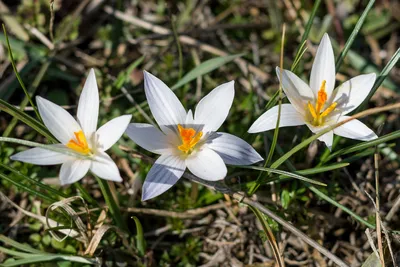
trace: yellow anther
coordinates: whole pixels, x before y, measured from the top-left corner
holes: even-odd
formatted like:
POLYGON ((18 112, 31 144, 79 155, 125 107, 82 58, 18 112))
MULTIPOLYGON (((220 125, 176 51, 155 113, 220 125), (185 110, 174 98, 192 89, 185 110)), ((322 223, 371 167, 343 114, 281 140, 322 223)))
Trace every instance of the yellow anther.
POLYGON ((333 103, 327 108, 323 111, 324 106, 326 104, 327 98, 327 94, 325 89, 326 85, 326 80, 323 80, 320 88, 318 92, 317 100, 315 104, 315 108, 309 101, 307 105, 307 106, 312 118, 311 124, 315 126, 319 126, 323 125, 324 121, 324 118, 327 116, 336 108, 337 104, 336 102, 333 103), (323 112, 321 113, 322 110, 323 112))
POLYGON ((309 102, 308 103, 308 108, 310 112, 310 113, 314 119, 317 119, 317 114, 315 110, 313 105, 309 102))
POLYGON ((336 108, 337 104, 337 102, 332 103, 326 110, 325 108, 325 111, 319 116, 323 117, 326 117, 328 115, 336 108))
POLYGON ((178 124, 178 128, 179 134, 181 138, 182 144, 177 148, 187 154, 191 153, 196 144, 199 142, 203 134, 201 131, 196 133, 196 131, 192 128, 185 128, 178 124))
POLYGON ((82 130, 78 132, 74 132, 74 133, 76 140, 72 139, 68 142, 66 146, 78 152, 86 155, 91 153, 91 151, 88 145, 87 140, 82 130))

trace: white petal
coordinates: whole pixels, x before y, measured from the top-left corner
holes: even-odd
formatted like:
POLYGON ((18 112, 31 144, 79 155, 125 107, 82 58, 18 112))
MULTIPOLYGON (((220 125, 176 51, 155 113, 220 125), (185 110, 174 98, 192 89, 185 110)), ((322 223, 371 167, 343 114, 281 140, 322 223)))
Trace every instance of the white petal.
POLYGON ((325 87, 328 99, 329 99, 334 88, 335 82, 335 63, 333 50, 328 34, 325 33, 321 41, 316 54, 311 71, 310 84, 311 88, 316 96, 324 80, 326 81, 326 87, 325 87))
POLYGON ((118 117, 111 120, 99 128, 96 133, 98 147, 105 151, 107 150, 118 141, 123 134, 127 128, 132 116, 130 115, 124 115, 119 117, 118 117))
POLYGON ((202 179, 212 181, 220 180, 224 178, 227 173, 227 169, 225 164, 221 157, 213 150, 203 146, 201 150, 191 154, 186 160, 186 165, 191 172, 195 175, 202 179))
POLYGON ((54 136, 63 144, 67 144, 70 140, 75 138, 74 132, 80 132, 81 128, 74 118, 65 110, 61 107, 37 95, 36 100, 41 117, 45 125, 54 136))
POLYGON ((255 151, 253 147, 243 140, 231 134, 218 132, 213 134, 207 141, 207 146, 216 152, 223 160, 225 164, 234 165, 251 165, 264 159, 255 151))
MULTIPOLYGON (((363 123, 356 119, 354 119, 334 129, 334 133, 337 135, 348 138, 365 141, 369 141, 377 138, 377 135, 368 127, 363 123)), ((342 116, 338 121, 342 121, 350 117, 348 116, 342 116)))
POLYGON ((196 124, 204 126, 203 131, 204 132, 214 131, 218 130, 227 117, 234 98, 234 81, 230 81, 232 82, 225 83, 219 86, 212 90, 209 94, 202 98, 196 107, 194 118, 196 124))
POLYGON ((151 152, 158 154, 163 154, 167 153, 172 150, 168 142, 167 136, 155 127, 153 125, 140 123, 130 123, 127 129, 126 133, 136 144, 145 149, 151 152))
MULTIPOLYGON (((16 154, 11 156, 10 159, 20 161, 37 165, 52 165, 61 164, 73 158, 69 156, 64 154, 49 150, 37 147, 30 149, 16 154)), ((51 146, 61 147, 65 148, 65 145, 56 144, 54 145, 48 145, 51 146)))
POLYGON ((373 86, 376 78, 375 72, 370 74, 360 75, 349 80, 344 83, 334 90, 331 102, 337 102, 337 106, 336 109, 341 112, 342 115, 348 114, 359 106, 365 99, 367 97, 373 86))
POLYGON ((330 131, 325 134, 319 137, 318 140, 320 140, 320 141, 325 143, 325 145, 329 148, 327 149, 331 150, 333 141, 333 131, 330 131))
POLYGON ((69 160, 62 164, 60 171, 60 179, 61 185, 71 184, 79 180, 85 176, 88 171, 91 164, 91 160, 85 160, 71 159, 73 160, 69 160))
POLYGON ((163 193, 172 187, 181 177, 186 169, 184 160, 183 160, 178 156, 166 155, 162 155, 157 159, 155 163, 150 170, 147 176, 143 185, 142 194, 142 201, 144 201, 155 197, 163 193))
MULTIPOLYGON (((267 131, 275 128, 277 123, 279 108, 279 106, 275 106, 270 109, 260 116, 252 125, 248 131, 250 133, 255 133, 267 131)), ((281 104, 281 113, 279 127, 296 126, 305 124, 303 116, 290 104, 281 104)))
POLYGON ((77 112, 77 117, 80 124, 85 134, 85 136, 90 137, 95 132, 97 128, 99 108, 99 94, 96 80, 94 71, 95 70, 91 69, 87 78, 80 96, 77 112))
POLYGON ((190 125, 194 124, 194 120, 192 110, 189 110, 187 114, 185 123, 186 125, 190 125))
POLYGON ((282 87, 286 95, 290 102, 297 111, 304 116, 306 111, 308 102, 314 102, 315 97, 313 92, 307 84, 291 71, 285 70, 281 72, 279 67, 277 67, 276 72, 279 79, 282 83, 282 87))
POLYGON ((110 156, 104 152, 100 152, 102 153, 97 154, 94 159, 91 163, 90 170, 97 176, 103 179, 112 181, 121 182, 122 182, 122 178, 121 178, 119 170, 117 166, 110 156))
POLYGON ((145 92, 148 103, 151 111, 160 128, 164 131, 165 126, 175 126, 178 124, 184 124, 186 119, 186 112, 184 108, 181 103, 171 89, 166 85, 159 79, 153 75, 145 71, 144 72, 144 80, 145 92))
MULTIPOLYGON (((306 124, 311 131, 315 134, 316 134, 324 130, 328 127, 337 122, 337 118, 333 118, 329 121, 324 123, 326 124, 322 126, 314 126, 308 123, 306 123, 306 124)), ((333 131, 330 131, 325 134, 319 137, 318 140, 325 143, 329 150, 331 150, 332 145, 333 141, 333 131)))

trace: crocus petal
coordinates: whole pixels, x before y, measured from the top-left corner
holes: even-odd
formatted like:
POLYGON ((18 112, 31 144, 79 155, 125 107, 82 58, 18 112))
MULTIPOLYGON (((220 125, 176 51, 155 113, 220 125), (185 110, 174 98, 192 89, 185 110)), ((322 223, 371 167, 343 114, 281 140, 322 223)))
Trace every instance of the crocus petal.
POLYGON ((325 134, 319 137, 318 140, 321 140, 319 141, 324 142, 328 149, 331 150, 333 141, 333 131, 330 131, 325 134))
POLYGON ((166 85, 159 79, 153 75, 145 71, 144 72, 144 84, 146 97, 151 111, 160 128, 164 131, 165 126, 175 126, 178 124, 184 124, 186 119, 186 112, 184 108, 181 103, 171 89, 166 85))
POLYGON ((353 78, 339 86, 333 93, 331 102, 336 102, 337 104, 336 109, 341 112, 342 115, 348 114, 356 108, 363 102, 370 92, 374 84, 376 77, 375 72, 370 74, 360 75, 353 78))
POLYGON ((130 121, 132 116, 130 115, 124 115, 119 117, 118 117, 111 120, 99 128, 96 133, 97 143, 99 147, 102 151, 106 151, 107 150, 118 141, 125 131, 130 121))
MULTIPOLYGON (((337 122, 337 118, 332 118, 330 121, 326 122, 324 126, 314 126, 308 123, 306 123, 307 127, 315 134, 319 133, 324 130, 328 127, 337 122)), ((333 131, 330 131, 325 134, 319 137, 318 140, 325 143, 329 150, 331 150, 332 145, 333 141, 333 131)))
POLYGON ((119 182, 123 181, 122 180, 120 173, 117 166, 110 156, 104 152, 103 152, 96 154, 94 158, 91 162, 90 170, 96 175, 101 178, 107 180, 119 182))
MULTIPOLYGON (((260 116, 252 125, 248 131, 250 133, 255 133, 267 131, 275 128, 277 123, 278 118, 279 106, 275 106, 270 109, 260 116)), ((281 104, 281 114, 280 118, 279 127, 296 126, 305 124, 303 116, 290 104, 281 104)))
POLYGON ((194 122, 193 114, 192 110, 189 110, 187 114, 185 124, 188 125, 192 125, 194 122))
POLYGON ((277 75, 282 84, 282 87, 286 95, 290 102, 297 111, 305 117, 305 113, 306 107, 309 101, 313 104, 315 97, 313 92, 307 84, 296 75, 292 72, 287 70, 282 70, 277 66, 276 70, 277 75))
POLYGON ((91 137, 94 132, 96 131, 97 127, 99 108, 99 94, 96 80, 94 71, 95 70, 91 69, 87 78, 80 96, 77 112, 77 117, 80 124, 84 132, 86 137, 91 137))
MULTIPOLYGON (((72 159, 72 157, 61 153, 49 150, 42 148, 36 147, 16 154, 11 156, 10 159, 20 161, 37 165, 52 165, 61 164, 67 161, 72 159)), ((50 146, 61 147, 65 148, 65 145, 56 144, 54 145, 48 145, 50 146)))
POLYGON ((223 160, 225 164, 234 165, 251 165, 264 159, 255 151, 253 147, 243 140, 231 134, 218 132, 213 134, 206 143, 207 147, 215 151, 223 160))
POLYGON ((157 159, 155 163, 150 170, 147 176, 143 185, 142 194, 142 201, 144 201, 155 197, 163 193, 172 187, 181 177, 186 169, 184 160, 183 160, 178 156, 166 155, 162 155, 157 159))
POLYGON ((221 157, 216 152, 209 148, 203 146, 200 150, 196 152, 191 154, 186 160, 186 165, 191 172, 198 177, 205 180, 214 181, 220 180, 224 178, 227 173, 227 169, 225 164, 221 157))
POLYGON ((79 180, 85 176, 88 171, 91 164, 91 160, 85 160, 71 159, 73 160, 69 160, 62 164, 60 171, 60 179, 61 185, 71 184, 79 180))
POLYGON ((41 117, 45 125, 52 134, 63 144, 67 144, 70 140, 75 138, 74 133, 81 131, 81 128, 74 118, 65 110, 61 107, 37 95, 36 100, 41 117))
MULTIPOLYGON (((352 139, 360 140, 365 141, 369 141, 377 138, 377 135, 368 127, 363 123, 356 119, 354 119, 338 127, 333 130, 335 134, 344 137, 352 139)), ((342 121, 349 118, 349 116, 342 116, 338 121, 342 121)))
POLYGON ((326 85, 325 89, 327 94, 328 100, 333 90, 335 83, 335 63, 333 50, 328 34, 325 33, 321 41, 316 54, 311 71, 310 84, 311 88, 316 96, 324 80, 326 81, 326 85))
POLYGON ((140 123, 130 123, 127 129, 126 133, 136 144, 145 149, 151 152, 158 154, 163 154, 167 153, 172 150, 170 145, 169 145, 167 136, 155 127, 153 125, 140 123))
POLYGON ((194 118, 196 124, 204 126, 203 131, 204 132, 214 131, 218 130, 227 117, 234 98, 234 81, 230 81, 232 82, 225 83, 219 86, 212 90, 209 94, 202 98, 196 107, 194 118))

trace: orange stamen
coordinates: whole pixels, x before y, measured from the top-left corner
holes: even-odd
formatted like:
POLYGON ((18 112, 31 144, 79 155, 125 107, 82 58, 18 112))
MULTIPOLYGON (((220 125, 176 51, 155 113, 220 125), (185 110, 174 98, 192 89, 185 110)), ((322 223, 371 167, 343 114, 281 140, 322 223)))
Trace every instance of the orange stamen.
POLYGON ((177 148, 187 154, 191 153, 196 144, 199 142, 203 134, 201 131, 196 133, 196 131, 192 128, 185 128, 178 124, 178 128, 179 134, 181 138, 182 144, 177 148))
POLYGON ((88 145, 87 140, 82 130, 78 132, 74 132, 74 133, 76 140, 72 139, 68 142, 66 146, 71 149, 83 154, 87 154, 91 153, 91 151, 88 145))

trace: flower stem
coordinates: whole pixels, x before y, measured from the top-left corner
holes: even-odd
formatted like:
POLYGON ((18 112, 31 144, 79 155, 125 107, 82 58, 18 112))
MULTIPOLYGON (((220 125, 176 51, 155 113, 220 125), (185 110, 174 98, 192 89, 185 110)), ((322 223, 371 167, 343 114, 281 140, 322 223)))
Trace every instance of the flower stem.
POLYGON ((120 214, 120 209, 114 198, 112 194, 107 180, 101 179, 99 177, 95 176, 98 183, 102 192, 104 198, 114 219, 117 226, 122 230, 128 232, 128 229, 126 224, 122 217, 121 212, 120 214))

